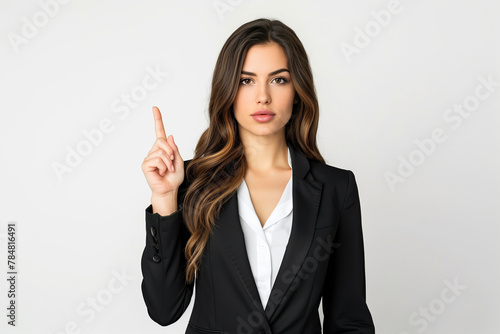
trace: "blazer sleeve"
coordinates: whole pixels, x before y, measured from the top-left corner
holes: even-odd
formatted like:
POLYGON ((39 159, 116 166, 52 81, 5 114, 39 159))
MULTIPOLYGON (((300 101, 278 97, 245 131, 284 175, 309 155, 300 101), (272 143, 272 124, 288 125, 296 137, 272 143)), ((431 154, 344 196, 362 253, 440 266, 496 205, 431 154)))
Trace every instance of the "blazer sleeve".
MULTIPOLYGON (((185 279, 185 271, 187 262, 184 255, 184 250, 190 234, 184 222, 182 214, 182 204, 179 204, 178 210, 168 216, 162 216, 157 213, 152 214, 152 204, 145 209, 146 233, 146 242, 141 261, 141 267, 143 278, 141 286, 142 294, 150 317, 160 325, 166 326, 178 320, 189 305, 193 291, 194 283, 186 284, 185 279)), ((183 196, 183 185, 178 190, 178 203, 182 203, 183 196)))
POLYGON ((323 330, 324 334, 347 333, 371 334, 375 333, 372 317, 366 303, 364 252, 359 195, 353 171, 348 171, 348 185, 334 242, 340 244, 335 250, 331 257, 323 289, 323 311, 324 315, 323 330))

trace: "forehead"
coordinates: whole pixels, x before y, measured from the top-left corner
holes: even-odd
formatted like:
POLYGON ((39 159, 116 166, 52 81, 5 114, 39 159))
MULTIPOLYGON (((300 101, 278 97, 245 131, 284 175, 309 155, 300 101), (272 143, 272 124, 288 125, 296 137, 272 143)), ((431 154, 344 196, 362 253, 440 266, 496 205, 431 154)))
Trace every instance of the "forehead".
POLYGON ((282 47, 275 43, 271 43, 267 44, 261 44, 252 46, 247 52, 243 65, 243 70, 257 73, 262 72, 262 74, 266 74, 280 68, 287 68, 287 58, 285 53, 282 47))

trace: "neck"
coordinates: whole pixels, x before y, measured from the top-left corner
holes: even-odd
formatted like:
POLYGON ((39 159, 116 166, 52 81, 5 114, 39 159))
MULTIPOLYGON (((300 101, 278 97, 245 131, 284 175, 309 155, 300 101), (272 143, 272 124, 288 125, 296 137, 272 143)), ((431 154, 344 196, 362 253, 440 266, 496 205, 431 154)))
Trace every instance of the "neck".
POLYGON ((276 136, 272 138, 261 136, 259 137, 253 137, 242 139, 245 152, 245 156, 249 171, 260 173, 266 173, 278 169, 290 169, 288 162, 288 147, 284 136, 276 136))

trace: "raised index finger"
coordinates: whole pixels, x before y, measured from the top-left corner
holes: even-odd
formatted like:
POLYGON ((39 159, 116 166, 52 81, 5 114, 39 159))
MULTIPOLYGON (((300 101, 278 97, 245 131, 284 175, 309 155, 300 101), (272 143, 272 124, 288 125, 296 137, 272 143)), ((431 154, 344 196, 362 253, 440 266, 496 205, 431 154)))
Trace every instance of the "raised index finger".
POLYGON ((153 108, 153 112, 155 125, 155 129, 156 137, 159 138, 164 138, 165 140, 167 139, 162 120, 162 118, 161 114, 159 110, 155 105, 153 108))

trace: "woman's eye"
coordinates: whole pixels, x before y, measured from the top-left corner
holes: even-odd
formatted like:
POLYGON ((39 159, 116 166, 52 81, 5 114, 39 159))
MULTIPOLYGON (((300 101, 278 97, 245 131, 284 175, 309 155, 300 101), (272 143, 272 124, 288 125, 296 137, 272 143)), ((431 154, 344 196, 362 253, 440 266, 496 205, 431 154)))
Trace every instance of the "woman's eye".
POLYGON ((244 85, 248 85, 249 84, 251 79, 245 78, 240 80, 240 84, 244 85))
POLYGON ((282 77, 273 79, 273 81, 279 84, 283 84, 287 82, 289 82, 284 78, 280 78, 282 77))

